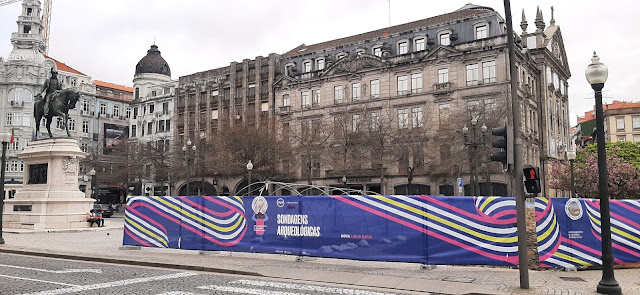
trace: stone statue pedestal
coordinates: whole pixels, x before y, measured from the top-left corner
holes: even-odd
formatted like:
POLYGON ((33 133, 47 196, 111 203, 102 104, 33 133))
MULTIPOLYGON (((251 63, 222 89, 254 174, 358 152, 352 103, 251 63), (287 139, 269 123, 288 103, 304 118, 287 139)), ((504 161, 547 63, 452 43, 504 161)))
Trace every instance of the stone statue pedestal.
POLYGON ((3 224, 4 228, 11 229, 39 230, 46 229, 63 229, 88 227, 85 216, 93 206, 94 199, 88 198, 79 190, 78 183, 79 161, 87 155, 81 151, 75 139, 67 138, 53 138, 30 142, 23 152, 17 156, 24 161, 24 187, 18 191, 13 199, 5 200, 3 224))

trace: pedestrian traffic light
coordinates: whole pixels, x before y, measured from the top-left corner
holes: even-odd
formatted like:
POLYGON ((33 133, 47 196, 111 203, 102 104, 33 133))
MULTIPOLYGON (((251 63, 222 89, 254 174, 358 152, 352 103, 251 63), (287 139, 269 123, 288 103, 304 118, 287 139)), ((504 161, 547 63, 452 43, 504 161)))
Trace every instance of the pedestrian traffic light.
POLYGON ((491 154, 490 157, 491 161, 501 162, 505 171, 509 169, 509 164, 513 164, 513 131, 511 127, 505 123, 504 127, 497 128, 493 128, 491 132, 493 135, 501 138, 492 141, 492 147, 501 149, 501 151, 491 154))
POLYGON ((525 183, 524 181, 525 187, 527 192, 531 194, 536 194, 541 192, 541 188, 539 175, 539 171, 538 167, 526 167, 528 168, 523 168, 524 178, 525 176, 525 183))

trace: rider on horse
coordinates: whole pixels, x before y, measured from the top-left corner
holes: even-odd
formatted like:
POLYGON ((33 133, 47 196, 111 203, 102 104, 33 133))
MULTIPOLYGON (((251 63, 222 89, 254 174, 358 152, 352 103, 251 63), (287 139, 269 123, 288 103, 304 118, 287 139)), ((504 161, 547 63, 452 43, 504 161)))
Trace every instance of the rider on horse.
POLYGON ((57 90, 62 90, 62 83, 58 81, 57 75, 57 71, 53 68, 51 70, 51 77, 44 82, 43 88, 40 92, 45 92, 44 99, 45 97, 45 101, 44 112, 45 116, 48 115, 50 107, 50 103, 52 94, 57 90))

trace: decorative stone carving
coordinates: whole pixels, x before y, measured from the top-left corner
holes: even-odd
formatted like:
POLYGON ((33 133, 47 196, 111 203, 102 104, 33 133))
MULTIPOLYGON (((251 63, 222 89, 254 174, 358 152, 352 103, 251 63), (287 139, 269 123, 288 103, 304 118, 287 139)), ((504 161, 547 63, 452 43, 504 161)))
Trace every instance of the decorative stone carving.
POLYGON ((67 175, 77 175, 78 171, 78 161, 75 159, 66 159, 68 160, 64 160, 62 164, 63 169, 63 173, 67 175))

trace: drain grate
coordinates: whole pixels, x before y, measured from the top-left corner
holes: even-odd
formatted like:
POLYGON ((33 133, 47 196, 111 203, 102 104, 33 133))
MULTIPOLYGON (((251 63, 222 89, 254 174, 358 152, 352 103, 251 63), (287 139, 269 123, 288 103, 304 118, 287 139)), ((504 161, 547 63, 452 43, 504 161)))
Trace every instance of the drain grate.
POLYGON ((577 277, 559 277, 563 280, 568 281, 576 281, 587 282, 584 279, 577 277))
POLYGON ((444 281, 456 282, 465 283, 471 283, 475 281, 475 278, 456 277, 445 277, 441 280, 444 281))

